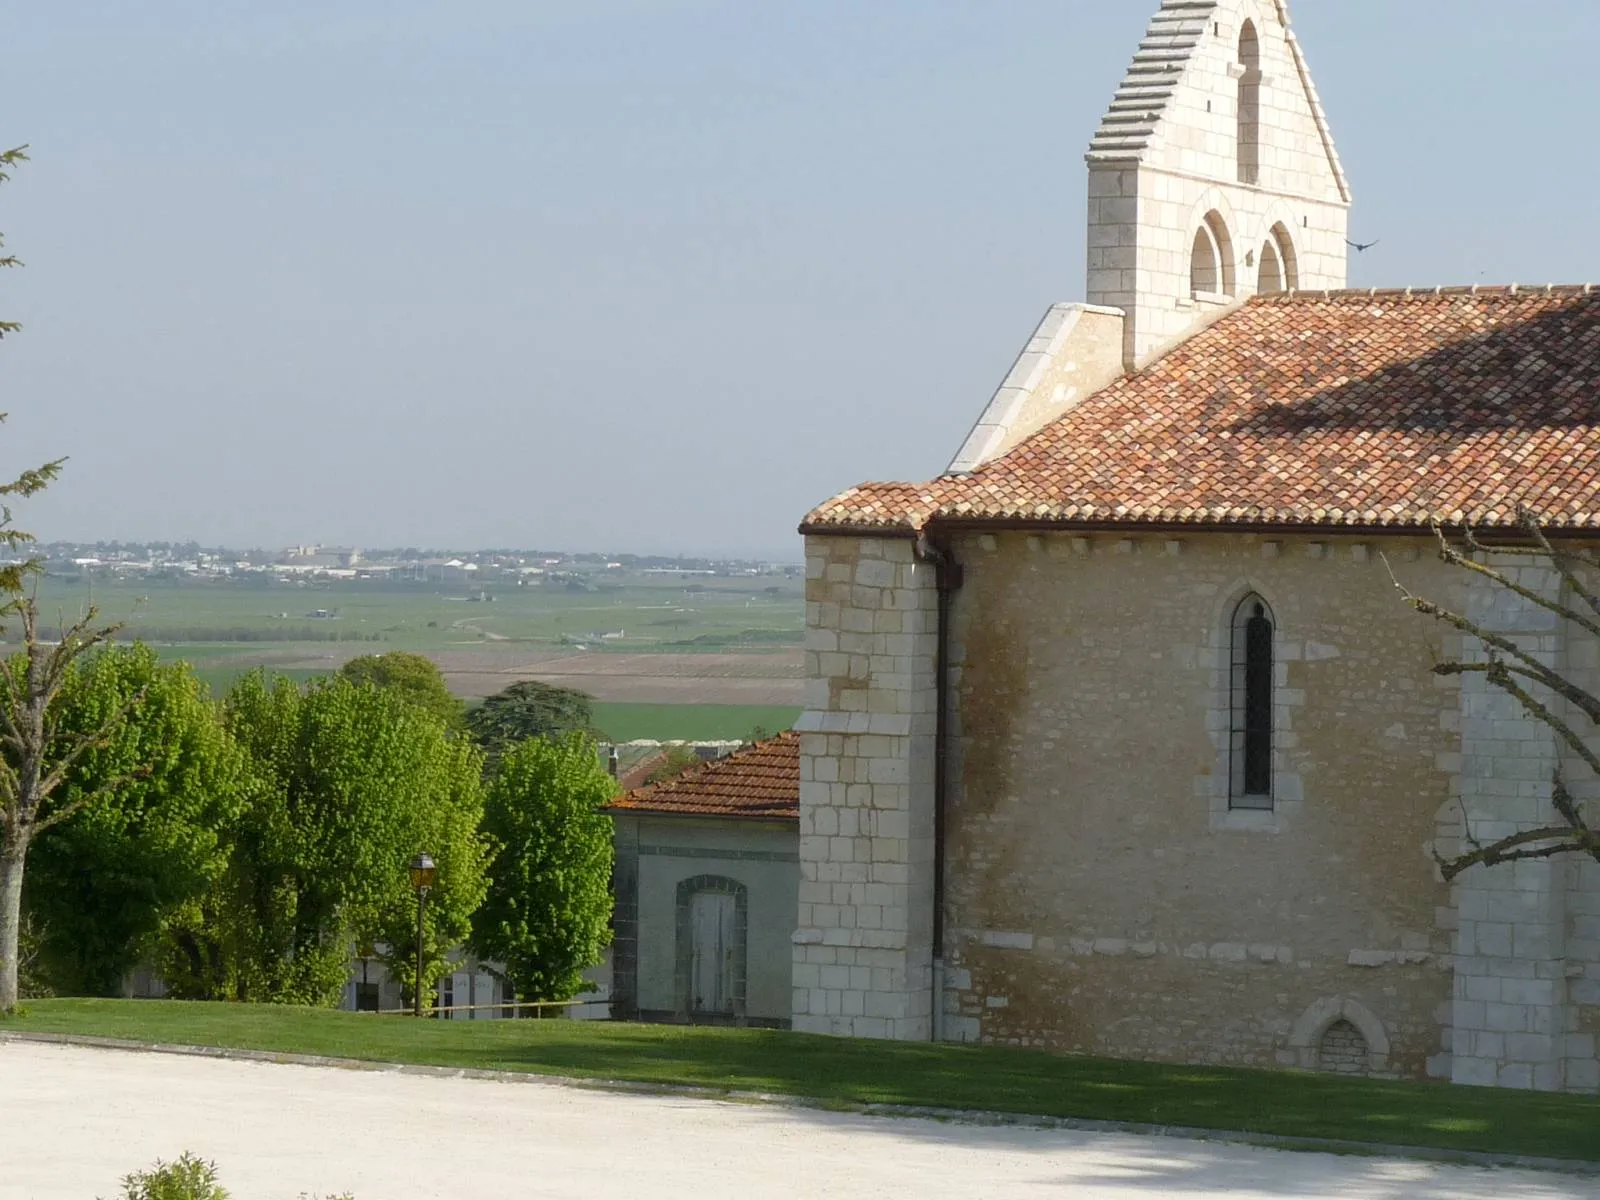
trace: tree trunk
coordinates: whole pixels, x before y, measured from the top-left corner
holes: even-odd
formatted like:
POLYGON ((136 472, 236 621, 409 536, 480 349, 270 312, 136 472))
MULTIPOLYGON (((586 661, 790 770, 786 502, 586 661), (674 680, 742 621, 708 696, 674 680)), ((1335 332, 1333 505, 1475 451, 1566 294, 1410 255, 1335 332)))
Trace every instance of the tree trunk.
POLYGON ((0 1016, 11 1012, 18 1004, 19 944, 22 890, 27 844, 21 837, 13 836, 0 845, 0 1016))

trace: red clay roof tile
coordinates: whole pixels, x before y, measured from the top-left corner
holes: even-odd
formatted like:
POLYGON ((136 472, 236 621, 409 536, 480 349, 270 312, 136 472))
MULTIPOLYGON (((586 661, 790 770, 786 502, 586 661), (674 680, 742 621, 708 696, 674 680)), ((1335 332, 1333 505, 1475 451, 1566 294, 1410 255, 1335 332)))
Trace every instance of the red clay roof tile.
POLYGON ((799 821, 799 736, 788 731, 722 758, 691 767, 672 779, 630 791, 607 806, 608 811, 619 811, 792 820, 799 821))
POLYGON ((802 530, 912 532, 939 518, 1055 524, 1226 524, 1332 526, 1425 526, 1432 518, 1490 526, 1513 524, 1520 504, 1555 528, 1600 529, 1600 296, 1587 288, 1305 293, 1255 298, 1148 366, 1085 400, 1005 455, 964 476, 946 476, 924 484, 878 483, 850 489, 808 514, 802 530))

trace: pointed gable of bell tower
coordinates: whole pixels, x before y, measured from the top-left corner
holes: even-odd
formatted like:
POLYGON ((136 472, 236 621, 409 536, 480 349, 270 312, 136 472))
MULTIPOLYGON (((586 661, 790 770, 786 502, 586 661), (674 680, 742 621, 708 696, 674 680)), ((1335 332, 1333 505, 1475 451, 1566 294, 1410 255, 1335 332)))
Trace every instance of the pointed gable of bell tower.
POLYGON ((1344 288, 1346 281, 1349 190, 1301 48, 1288 23, 1287 0, 1163 0, 1089 149, 1088 302, 1125 311, 1125 357, 1130 367, 1141 363, 1255 292, 1344 288))

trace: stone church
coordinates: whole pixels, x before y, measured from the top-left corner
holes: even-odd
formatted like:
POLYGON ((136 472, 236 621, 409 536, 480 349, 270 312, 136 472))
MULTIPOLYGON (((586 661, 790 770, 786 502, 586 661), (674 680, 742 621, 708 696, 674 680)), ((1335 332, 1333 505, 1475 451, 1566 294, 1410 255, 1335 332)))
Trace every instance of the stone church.
MULTIPOLYGON (((1600 658, 1527 601, 1439 561, 1431 519, 1508 532, 1522 503, 1573 544, 1600 543, 1600 296, 1587 286, 1345 291, 1350 191, 1284 0, 1164 0, 1088 150, 1088 301, 1052 307, 942 476, 924 483, 865 483, 806 516, 808 681, 800 750, 800 894, 792 973, 794 1028, 852 1036, 989 1042, 1174 1061, 1306 1068, 1545 1090, 1600 1089, 1600 863, 1568 857, 1471 870, 1446 885, 1432 852, 1547 823, 1558 742, 1479 678, 1436 679, 1432 664, 1471 648, 1403 604, 1391 579, 1529 639, 1579 680, 1600 687, 1600 658)), ((1553 572, 1522 567, 1524 587, 1555 588, 1553 572)), ((1592 804, 1597 783, 1574 761, 1568 775, 1592 804)))

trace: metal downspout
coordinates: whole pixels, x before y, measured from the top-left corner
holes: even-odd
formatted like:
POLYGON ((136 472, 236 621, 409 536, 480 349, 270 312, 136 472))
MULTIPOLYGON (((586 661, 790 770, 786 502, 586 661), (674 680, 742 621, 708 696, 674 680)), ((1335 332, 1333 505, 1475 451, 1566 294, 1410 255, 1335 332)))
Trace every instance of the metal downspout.
POLYGON ((934 824, 931 965, 932 980, 930 1040, 943 1041, 943 992, 945 961, 945 877, 948 771, 948 685, 950 613, 953 594, 963 585, 963 567, 955 561, 947 542, 942 544, 925 532, 918 537, 914 551, 918 559, 934 566, 937 600, 935 642, 934 824))

